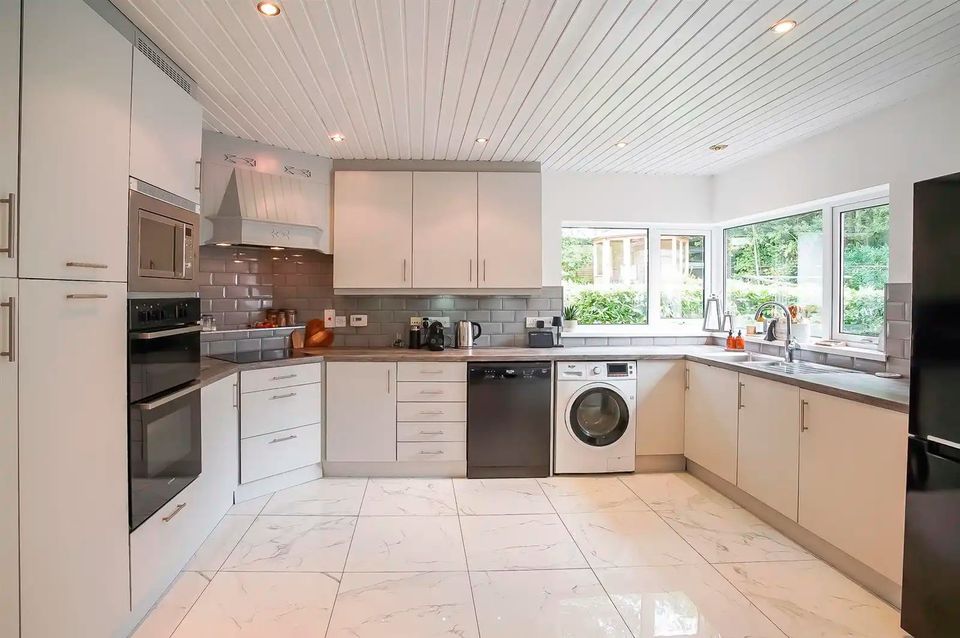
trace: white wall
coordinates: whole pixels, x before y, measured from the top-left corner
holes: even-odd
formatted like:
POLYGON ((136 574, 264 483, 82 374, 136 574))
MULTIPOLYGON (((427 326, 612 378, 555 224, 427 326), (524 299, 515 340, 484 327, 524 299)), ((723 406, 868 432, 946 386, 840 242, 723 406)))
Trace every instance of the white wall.
POLYGON ((911 282, 913 191, 913 182, 960 171, 960 82, 931 93, 924 94, 763 157, 733 168, 714 177, 713 219, 719 221, 776 210, 885 184, 889 184, 891 209, 890 282, 911 282))
POLYGON ((632 222, 682 224, 711 222, 711 177, 638 175, 632 174, 544 172, 542 178, 543 285, 558 286, 561 282, 560 257, 561 226, 567 222, 632 222))

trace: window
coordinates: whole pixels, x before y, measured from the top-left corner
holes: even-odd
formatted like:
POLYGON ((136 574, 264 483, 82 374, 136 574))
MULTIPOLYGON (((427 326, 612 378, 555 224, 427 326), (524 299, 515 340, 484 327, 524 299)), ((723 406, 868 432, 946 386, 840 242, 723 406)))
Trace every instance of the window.
POLYGON ((756 308, 765 301, 776 301, 788 306, 797 306, 801 315, 810 325, 810 335, 824 336, 822 312, 824 302, 823 271, 824 211, 813 211, 793 216, 725 229, 724 234, 726 279, 725 283, 726 307, 735 316, 735 325, 742 326, 752 322, 756 308))
POLYGON ((648 229, 631 228, 563 227, 561 243, 561 265, 564 301, 564 306, 577 305, 577 319, 583 325, 632 325, 648 323, 648 229))
POLYGON ((885 314, 884 287, 888 281, 889 263, 889 205, 884 202, 877 205, 836 209, 838 246, 836 257, 839 280, 837 285, 839 296, 836 331, 841 339, 870 341, 879 337, 883 328, 885 314))
POLYGON ((705 282, 705 255, 706 235, 661 234, 659 241, 660 268, 659 277, 660 316, 661 320, 677 323, 687 319, 702 319, 704 306, 705 282))

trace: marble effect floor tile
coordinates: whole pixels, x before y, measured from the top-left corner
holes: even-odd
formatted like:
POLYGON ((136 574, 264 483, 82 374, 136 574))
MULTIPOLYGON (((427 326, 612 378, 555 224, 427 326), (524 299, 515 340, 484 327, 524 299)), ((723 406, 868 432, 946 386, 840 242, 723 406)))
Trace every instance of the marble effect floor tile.
POLYGON ((791 638, 900 638, 907 635, 899 627, 899 615, 897 611, 823 562, 815 561, 726 564, 715 566, 723 575, 791 638))
POLYGON ((463 638, 473 638, 479 636, 468 575, 464 572, 428 572, 424 573, 348 573, 343 576, 329 628, 326 638, 382 638, 452 636, 463 638))
POLYGON ((727 509, 723 510, 680 510, 658 512, 669 525, 689 543, 710 563, 768 561, 810 560, 814 557, 780 533, 744 509, 727 509))
POLYGON ((539 480, 547 497, 557 512, 561 514, 609 511, 648 511, 649 507, 644 503, 615 476, 600 477, 585 476, 581 477, 555 477, 539 480))
POLYGON ((323 478, 276 492, 260 513, 264 515, 332 515, 355 516, 360 511, 361 503, 367 483, 367 479, 342 478, 323 478))
POLYGON ((630 638, 630 633, 616 609, 590 569, 574 570, 472 572, 471 577, 480 633, 485 638, 630 638))
POLYGON ((591 566, 595 568, 689 564, 704 563, 703 558, 653 512, 611 512, 580 514, 563 514, 562 519, 591 566))
POLYGON ((357 519, 349 517, 301 516, 259 516, 227 559, 221 569, 227 571, 288 571, 341 572, 343 568, 357 519))
POLYGON ((423 515, 456 515, 457 511, 452 479, 371 479, 368 484, 360 511, 360 516, 423 515))
POLYGON ((133 633, 131 638, 169 638, 208 585, 214 575, 209 573, 191 572, 182 572, 171 585, 163 596, 133 633))
POLYGON ((315 638, 322 636, 330 617, 338 587, 338 577, 320 573, 239 573, 221 572, 216 575, 174 634, 174 638, 279 638, 315 638))
POLYGON ((738 507, 735 503, 693 476, 685 473, 652 473, 621 476, 620 480, 653 510, 718 509, 732 509, 738 507))
POLYGON ((257 517, 244 515, 231 515, 224 517, 209 535, 185 567, 184 571, 218 571, 257 517))
POLYGON ((454 486, 460 515, 534 514, 547 514, 555 511, 536 479, 455 479, 454 486))
POLYGON ((255 516, 260 514, 263 508, 273 495, 267 494, 262 496, 238 503, 234 505, 228 510, 227 515, 248 515, 255 516))
POLYGON ((460 519, 469 570, 479 570, 555 569, 587 567, 587 563, 557 514, 536 515, 500 515, 464 517, 460 519))
POLYGON ((458 517, 451 516, 363 516, 358 519, 345 570, 349 572, 404 572, 427 571, 466 571, 466 567, 458 517))
POLYGON ((665 566, 597 569, 597 576, 636 638, 654 638, 664 636, 681 636, 695 638, 785 638, 783 633, 710 565, 665 566))

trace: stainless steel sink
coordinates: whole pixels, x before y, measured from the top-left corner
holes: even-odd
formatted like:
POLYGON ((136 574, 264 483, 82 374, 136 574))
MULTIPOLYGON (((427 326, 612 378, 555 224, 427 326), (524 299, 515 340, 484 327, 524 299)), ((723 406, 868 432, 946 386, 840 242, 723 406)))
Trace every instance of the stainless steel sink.
POLYGON ((721 361, 735 363, 758 362, 776 362, 774 357, 752 352, 717 352, 709 355, 709 358, 721 361))
POLYGON ((742 364, 748 367, 774 372, 791 375, 821 374, 832 373, 851 373, 855 371, 802 361, 794 362, 779 361, 749 361, 742 364))

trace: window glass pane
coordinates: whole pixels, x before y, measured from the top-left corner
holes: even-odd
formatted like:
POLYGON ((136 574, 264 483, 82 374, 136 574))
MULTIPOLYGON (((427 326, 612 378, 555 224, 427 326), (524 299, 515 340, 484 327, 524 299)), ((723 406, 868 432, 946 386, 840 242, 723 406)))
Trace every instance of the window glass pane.
POLYGON ((842 333, 868 337, 878 337, 883 326, 885 313, 884 304, 884 287, 888 280, 889 250, 888 240, 889 232, 889 204, 843 212, 841 216, 841 312, 840 329, 842 333))
POLYGON ((564 227, 562 231, 561 260, 564 306, 576 305, 578 322, 587 325, 619 325, 646 324, 648 319, 647 293, 648 281, 648 234, 646 229, 564 227))
POLYGON ((660 235, 660 311, 662 320, 672 320, 680 324, 685 319, 702 319, 703 315, 705 272, 705 237, 698 235, 660 235))
POLYGON ((822 306, 823 294, 823 215, 821 210, 724 230, 726 261, 726 308, 734 314, 737 327, 752 322, 755 310, 762 302, 771 301, 798 306, 803 321, 811 323, 811 335, 823 336, 822 306))

